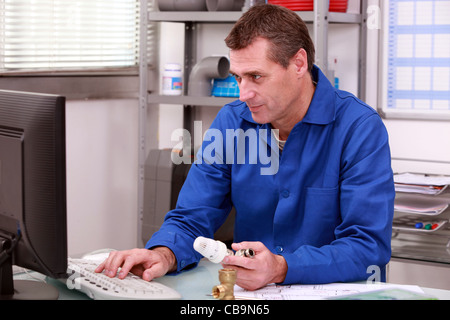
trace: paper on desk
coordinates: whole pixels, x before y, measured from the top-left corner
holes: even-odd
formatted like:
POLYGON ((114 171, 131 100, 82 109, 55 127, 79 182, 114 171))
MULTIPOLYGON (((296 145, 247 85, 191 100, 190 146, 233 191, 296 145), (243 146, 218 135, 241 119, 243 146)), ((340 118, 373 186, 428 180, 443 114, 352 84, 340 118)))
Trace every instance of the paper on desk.
POLYGON ((448 176, 434 175, 430 175, 410 173, 404 173, 400 174, 394 174, 394 181, 395 183, 424 185, 445 186, 450 184, 450 177, 448 176))
POLYGON ((236 285, 234 292, 236 299, 278 300, 316 300, 325 299, 333 297, 345 296, 353 294, 369 292, 375 291, 383 289, 398 288, 424 294, 423 290, 417 286, 380 283, 330 283, 332 284, 310 285, 282 285, 270 284, 263 288, 255 291, 248 291, 236 285))
POLYGON ((449 205, 449 200, 436 198, 429 198, 418 196, 406 195, 402 195, 396 197, 394 205, 395 210, 407 213, 413 213, 429 215, 438 215, 447 209, 449 205))
POLYGON ((447 187, 450 183, 450 176, 445 176, 435 175, 431 176, 423 174, 405 173, 394 175, 395 190, 398 192, 416 193, 432 195, 437 195, 443 192, 447 187))

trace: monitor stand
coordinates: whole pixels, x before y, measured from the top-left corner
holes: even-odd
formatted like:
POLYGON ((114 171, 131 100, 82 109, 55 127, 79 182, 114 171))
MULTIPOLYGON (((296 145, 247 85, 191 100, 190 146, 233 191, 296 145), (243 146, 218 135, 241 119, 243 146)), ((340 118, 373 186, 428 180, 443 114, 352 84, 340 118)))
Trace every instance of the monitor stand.
POLYGON ((0 237, 0 300, 57 300, 59 296, 58 290, 54 287, 44 282, 31 280, 13 280, 12 257, 5 248, 9 248, 8 240, 4 238, 0 237))

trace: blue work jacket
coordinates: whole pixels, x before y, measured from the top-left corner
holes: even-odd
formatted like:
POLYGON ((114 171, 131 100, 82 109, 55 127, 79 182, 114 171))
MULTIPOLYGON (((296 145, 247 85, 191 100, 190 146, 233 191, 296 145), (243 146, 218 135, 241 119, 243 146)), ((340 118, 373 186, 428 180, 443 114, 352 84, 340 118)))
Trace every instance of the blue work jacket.
MULTIPOLYGON (((367 280, 374 270, 383 270, 389 260, 394 200, 395 195, 387 131, 376 111, 349 93, 335 89, 319 69, 314 66, 313 77, 317 84, 313 98, 306 115, 291 131, 282 152, 278 152, 278 147, 270 133, 271 125, 255 123, 246 104, 238 100, 223 107, 213 122, 180 193, 176 208, 168 213, 161 229, 152 236, 146 247, 167 246, 175 253, 179 271, 196 265, 201 257, 192 247, 197 236, 211 237, 225 220, 232 206, 236 209, 234 242, 249 241, 262 241, 269 250, 286 258, 288 269, 284 284, 345 282, 367 280)), ((382 271, 379 280, 385 277, 382 271)))

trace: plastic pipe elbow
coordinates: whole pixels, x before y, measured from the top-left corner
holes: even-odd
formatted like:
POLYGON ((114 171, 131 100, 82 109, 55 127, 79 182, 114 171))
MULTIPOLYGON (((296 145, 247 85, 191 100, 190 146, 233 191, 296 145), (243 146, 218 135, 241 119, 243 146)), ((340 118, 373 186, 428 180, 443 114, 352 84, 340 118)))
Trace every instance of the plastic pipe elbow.
POLYGON ((191 72, 189 77, 188 88, 188 96, 211 96, 212 88, 212 80, 216 78, 225 79, 229 74, 230 63, 227 57, 221 56, 211 56, 203 59, 198 63, 194 67, 191 72))

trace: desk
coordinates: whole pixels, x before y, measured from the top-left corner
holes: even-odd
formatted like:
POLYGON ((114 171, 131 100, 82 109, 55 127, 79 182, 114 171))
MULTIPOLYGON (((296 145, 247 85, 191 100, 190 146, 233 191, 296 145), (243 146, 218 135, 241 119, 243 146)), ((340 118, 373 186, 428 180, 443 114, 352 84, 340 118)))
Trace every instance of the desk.
MULTIPOLYGON (((154 280, 177 290, 185 300, 215 300, 211 295, 212 287, 219 284, 218 275, 218 271, 223 267, 219 264, 214 264, 204 259, 202 259, 197 267, 191 270, 187 271, 175 276, 173 275, 168 275, 154 280)), ((56 287, 59 291, 61 300, 90 300, 87 296, 82 293, 75 290, 71 290, 66 287, 65 283, 54 279, 49 279, 48 282, 56 287)), ((450 290, 445 290, 429 288, 422 288, 425 294, 435 297, 441 300, 450 300, 450 290)))
MULTIPOLYGON (((211 295, 212 287, 219 284, 218 275, 218 271, 223 267, 219 264, 215 264, 203 259, 196 268, 181 273, 177 275, 168 275, 154 280, 174 289, 180 293, 183 299, 188 300, 215 300, 211 295)), ((52 279, 48 279, 48 282, 57 288, 60 294, 59 300, 89 300, 89 298, 84 294, 75 290, 68 289, 64 283, 58 280, 52 279)))

